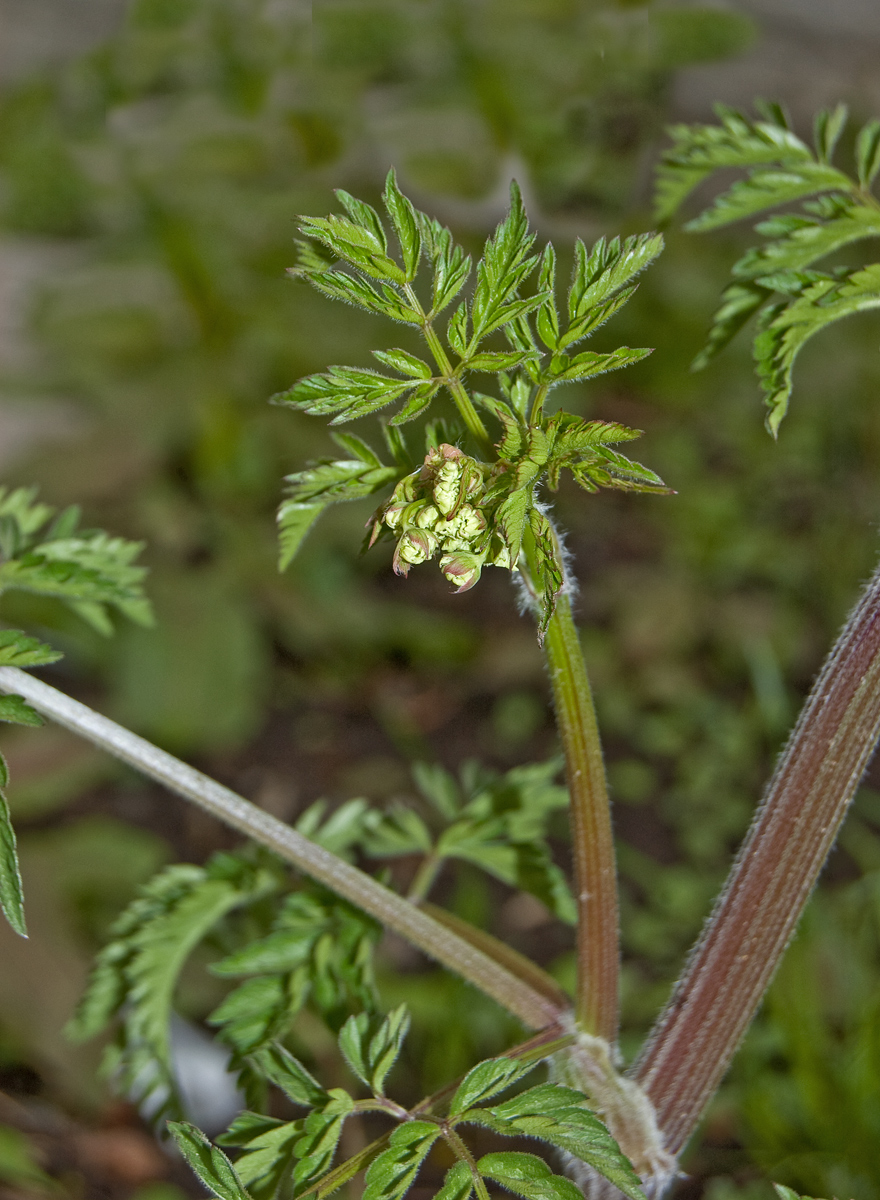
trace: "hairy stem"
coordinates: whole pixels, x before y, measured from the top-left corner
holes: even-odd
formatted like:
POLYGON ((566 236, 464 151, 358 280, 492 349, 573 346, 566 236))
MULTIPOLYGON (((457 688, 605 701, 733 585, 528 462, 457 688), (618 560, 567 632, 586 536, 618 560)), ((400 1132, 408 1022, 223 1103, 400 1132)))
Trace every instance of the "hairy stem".
POLYGON ((530 1027, 538 1029, 556 1023, 561 1015, 559 1007, 486 954, 383 885, 235 793, 119 725, 15 667, 0 667, 0 692, 22 694, 34 708, 211 813, 228 825, 268 848, 307 875, 335 891, 423 950, 426 954, 475 985, 530 1027))
POLYGON ((548 627, 544 645, 553 693, 557 724, 565 755, 573 845, 575 895, 578 909, 577 950, 578 961, 575 1012, 579 1028, 614 1045, 618 1026, 619 928, 615 858, 608 795, 596 716, 590 686, 568 596, 560 595, 548 627))
POLYGON ((771 980, 834 841, 880 735, 880 571, 879 567, 823 666, 782 755, 748 835, 682 977, 632 1072, 654 1104, 668 1150, 678 1152, 689 1138, 721 1080, 771 980))

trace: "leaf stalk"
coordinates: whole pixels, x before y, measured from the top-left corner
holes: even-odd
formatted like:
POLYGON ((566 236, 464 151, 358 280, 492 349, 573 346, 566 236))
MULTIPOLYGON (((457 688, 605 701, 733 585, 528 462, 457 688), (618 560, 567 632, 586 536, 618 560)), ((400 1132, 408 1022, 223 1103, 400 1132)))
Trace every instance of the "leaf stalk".
POLYGON ((348 900, 490 996, 530 1028, 539 1029, 556 1023, 562 1014, 559 1006, 473 945, 388 888, 244 798, 142 738, 54 688, 14 667, 0 667, 0 691, 23 695, 39 712, 97 745, 174 792, 190 800, 348 900))

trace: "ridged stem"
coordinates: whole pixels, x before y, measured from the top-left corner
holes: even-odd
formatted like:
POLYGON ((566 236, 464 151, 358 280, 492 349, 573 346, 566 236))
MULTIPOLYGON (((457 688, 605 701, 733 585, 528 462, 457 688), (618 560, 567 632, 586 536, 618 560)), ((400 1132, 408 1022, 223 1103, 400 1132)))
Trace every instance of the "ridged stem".
POLYGON ((555 1024, 562 1015, 557 1005, 471 943, 424 913, 421 909, 239 795, 128 730, 23 671, 10 667, 0 667, 0 691, 22 695, 35 709, 211 813, 226 824, 268 848, 307 875, 335 891, 490 996, 533 1030, 555 1024))
POLYGON ((653 1102, 666 1147, 676 1154, 688 1140, 722 1078, 761 1001, 801 915, 880 736, 880 573, 878 569, 829 655, 801 713, 724 888, 692 954, 686 970, 631 1073, 653 1102))
POLYGON ((544 645, 555 706, 557 724, 564 751, 569 792, 575 893, 578 914, 577 937, 577 974, 575 1012, 579 1028, 614 1045, 618 1033, 619 925, 616 871, 609 799, 595 710, 583 655, 568 596, 561 594, 548 626, 544 645))

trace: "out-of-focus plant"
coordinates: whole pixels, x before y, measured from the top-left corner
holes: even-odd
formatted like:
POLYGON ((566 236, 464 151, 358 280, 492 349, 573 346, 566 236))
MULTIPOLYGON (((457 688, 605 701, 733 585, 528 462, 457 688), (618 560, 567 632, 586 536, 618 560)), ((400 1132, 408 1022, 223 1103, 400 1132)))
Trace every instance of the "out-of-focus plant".
MULTIPOLYGON (((369 352, 367 323, 286 286, 292 211, 319 207, 332 179, 377 191, 392 158, 412 185, 461 209, 459 217, 482 232, 498 218, 478 206, 515 161, 548 213, 577 209, 604 221, 630 204, 640 182, 642 154, 660 128, 665 94, 676 67, 736 52, 752 34, 746 18, 712 9, 647 4, 631 7, 586 0, 556 6, 392 0, 304 5, 203 0, 177 4, 138 0, 118 34, 92 55, 59 73, 18 86, 0 104, 1 218, 7 231, 75 241, 81 251, 42 285, 34 307, 34 328, 49 353, 39 374, 8 374, 5 387, 15 395, 47 391, 74 396, 88 416, 79 455, 63 465, 68 488, 114 511, 113 521, 148 537, 160 622, 155 636, 125 629, 122 651, 104 671, 127 721, 180 750, 240 744, 254 732, 264 710, 270 646, 278 641, 299 658, 327 657, 346 666, 393 652, 415 660, 432 653, 411 604, 402 598, 394 621, 344 562, 327 564, 337 577, 333 619, 315 599, 308 567, 285 589, 277 588, 267 522, 278 474, 295 455, 314 456, 327 450, 322 430, 265 409, 264 397, 325 362, 335 340, 357 360, 369 352), (237 697, 219 729, 210 702, 219 689, 237 697), (117 462, 118 473, 91 471, 92 455, 117 462), (190 629, 195 608, 203 613, 197 638, 190 629)), ((449 617, 445 650, 468 639, 449 617)), ((333 558, 332 540, 315 553, 333 558)))
MULTIPOLYGON (((176 1101, 168 1060, 167 1019, 176 976, 193 947, 219 926, 227 954, 214 968, 220 976, 251 975, 213 1014, 236 1053, 252 1107, 222 1139, 243 1149, 236 1166, 191 1126, 171 1126, 194 1170, 217 1196, 330 1193, 366 1167, 368 1196, 403 1196, 438 1139, 456 1158, 440 1194, 486 1196, 486 1179, 526 1197, 574 1195, 573 1185, 533 1156, 508 1151, 474 1158, 458 1126, 479 1123, 503 1135, 528 1134, 569 1153, 569 1168, 589 1194, 661 1192, 677 1174, 677 1157, 736 1050, 800 915, 875 745, 879 722, 880 636, 872 586, 856 609, 813 689, 724 891, 667 1009, 631 1073, 617 1070, 618 972, 616 889, 609 809, 591 694, 571 613, 568 565, 539 487, 555 488, 564 467, 583 487, 665 492, 657 475, 610 448, 638 431, 544 407, 554 387, 638 361, 646 351, 569 352, 630 300, 635 278, 662 249, 656 234, 578 246, 564 312, 557 307, 554 250, 537 254, 516 187, 508 216, 485 245, 470 294, 439 320, 466 285, 471 263, 446 229, 413 207, 390 174, 383 197, 395 243, 374 208, 338 192, 346 216, 303 219, 299 274, 320 291, 419 330, 434 363, 401 349, 375 352, 394 375, 342 366, 302 380, 276 400, 341 423, 402 403, 385 428, 389 463, 353 435, 337 435, 351 458, 324 460, 289 477, 290 493, 280 512, 283 562, 292 558, 314 520, 330 505, 392 488, 372 518, 370 539, 393 536, 398 574, 433 558, 460 591, 473 587, 490 564, 517 576, 548 662, 566 768, 575 870, 572 898, 541 845, 544 812, 555 806, 551 773, 529 791, 528 776, 467 785, 463 794, 443 775, 422 775, 421 786, 443 820, 429 824, 404 810, 379 818, 355 801, 322 825, 319 813, 294 830, 127 731, 11 667, 1 668, 0 685, 188 797, 302 870, 315 884, 293 889, 272 856, 222 855, 205 868, 172 868, 153 881, 123 917, 98 965, 75 1026, 89 1034, 118 1012, 124 1016, 116 1069, 155 1111, 173 1111, 176 1101), (404 1040, 406 1013, 376 1014, 369 969, 371 930, 357 910, 383 923, 471 982, 539 1034, 506 1056, 479 1064, 460 1083, 408 1110, 385 1096, 384 1081, 404 1040), (424 902, 445 857, 465 856, 576 917, 578 951, 574 1007, 540 968, 486 934, 424 902), (373 1096, 359 1102, 343 1089, 327 1090, 276 1044, 309 993, 332 1028, 351 1001, 363 1009, 340 1027, 340 1052, 373 1096), (346 856, 355 848, 378 856, 420 851, 424 861, 408 898, 351 865, 346 856), (367 1110, 381 1112, 400 1124, 336 1169, 331 1165, 345 1119, 367 1110), (426 425, 420 450, 412 452, 399 428, 422 414, 443 388, 455 404, 456 420, 426 425), (479 1105, 515 1083, 536 1058, 551 1058, 556 1080, 491 1107, 479 1105), (283 1122, 258 1112, 267 1081, 310 1112, 302 1121, 283 1122), (470 389, 470 372, 496 374, 500 396, 470 389), (322 888, 345 898, 350 909, 322 896, 322 888)), ((761 125, 734 118, 741 165, 748 165, 749 139, 782 140, 787 131, 775 109, 761 125)), ((839 116, 817 122, 818 155, 830 155, 828 128, 839 116)), ((791 199, 783 172, 764 204, 791 199)), ((695 169, 679 146, 669 169, 695 169)))

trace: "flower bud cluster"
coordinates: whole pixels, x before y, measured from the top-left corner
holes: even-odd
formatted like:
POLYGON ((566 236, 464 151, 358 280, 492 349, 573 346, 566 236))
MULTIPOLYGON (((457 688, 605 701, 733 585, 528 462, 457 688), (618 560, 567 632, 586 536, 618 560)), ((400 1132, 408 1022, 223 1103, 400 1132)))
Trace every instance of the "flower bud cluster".
POLYGON ((381 521, 399 537, 392 566, 397 574, 406 575, 411 566, 430 560, 439 553, 439 565, 443 575, 462 592, 477 583, 484 565, 511 567, 509 552, 494 533, 485 506, 485 483, 491 467, 467 456, 457 447, 443 443, 427 455, 421 470, 401 480, 381 514, 381 521))

